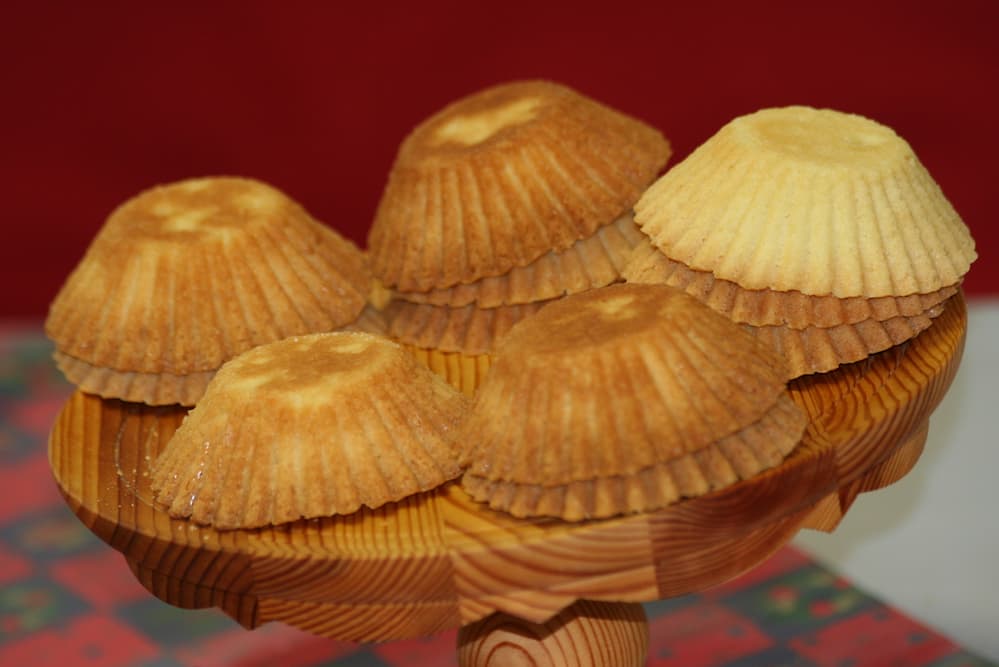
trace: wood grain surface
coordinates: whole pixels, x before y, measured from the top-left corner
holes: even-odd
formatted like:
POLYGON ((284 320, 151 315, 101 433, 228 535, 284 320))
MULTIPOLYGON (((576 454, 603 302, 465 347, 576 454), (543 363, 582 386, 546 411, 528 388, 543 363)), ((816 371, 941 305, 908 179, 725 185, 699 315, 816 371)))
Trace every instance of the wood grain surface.
POLYGON ((535 623, 504 614, 496 614, 460 629, 458 639, 458 657, 461 667, 602 667, 640 667, 645 664, 648 645, 648 627, 643 609, 640 604, 606 603, 580 600, 543 623, 535 623))
POLYGON ((490 354, 468 355, 458 352, 446 352, 438 350, 421 348, 413 345, 402 344, 412 355, 458 390, 471 397, 489 369, 492 359, 490 354))
POLYGON ((730 579, 766 558, 804 527, 832 530, 858 493, 890 484, 914 466, 925 442, 928 417, 946 392, 960 361, 966 328, 964 296, 957 294, 930 328, 908 343, 827 374, 802 378, 791 384, 791 395, 809 414, 810 422, 799 448, 779 467, 712 494, 680 502, 657 512, 574 524, 552 519, 518 520, 472 501, 455 483, 379 508, 344 517, 312 520, 253 530, 219 531, 167 516, 150 503, 149 468, 185 415, 181 408, 143 406, 74 393, 55 422, 50 441, 50 464, 66 500, 87 527, 125 556, 136 578, 157 597, 184 608, 217 606, 248 628, 277 619, 324 636, 353 641, 387 640, 421 636, 479 621, 497 612, 534 624, 545 624, 579 600, 635 603, 701 590, 730 579))

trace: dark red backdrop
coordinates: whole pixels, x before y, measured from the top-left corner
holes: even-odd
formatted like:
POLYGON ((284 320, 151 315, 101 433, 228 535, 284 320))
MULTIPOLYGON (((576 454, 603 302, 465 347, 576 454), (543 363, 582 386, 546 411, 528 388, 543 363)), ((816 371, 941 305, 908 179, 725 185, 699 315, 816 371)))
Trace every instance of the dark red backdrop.
POLYGON ((111 208, 150 184, 205 174, 242 174, 268 181, 294 196, 321 219, 362 243, 397 144, 412 126, 450 100, 495 82, 532 76, 558 80, 660 127, 673 142, 678 160, 732 117, 764 107, 800 103, 862 113, 893 127, 910 142, 974 232, 981 254, 966 283, 970 293, 998 292, 996 213, 999 98, 999 2, 988 0, 924 3, 911 1, 604 3, 547 4, 512 1, 494 5, 464 2, 357 3, 170 2, 153 8, 143 3, 25 3, 4 9, 0 22, 2 237, 0 254, 1 315, 39 317, 111 208))

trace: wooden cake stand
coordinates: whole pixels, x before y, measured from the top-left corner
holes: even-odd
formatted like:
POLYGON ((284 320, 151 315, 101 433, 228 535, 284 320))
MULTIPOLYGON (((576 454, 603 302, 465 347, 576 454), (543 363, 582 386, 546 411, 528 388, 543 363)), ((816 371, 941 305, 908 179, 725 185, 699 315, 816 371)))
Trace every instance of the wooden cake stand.
POLYGON ((154 408, 76 393, 67 401, 52 430, 49 455, 52 471, 70 507, 93 532, 122 554, 138 580, 161 600, 185 608, 218 607, 249 629, 275 619, 327 637, 352 641, 379 641, 424 636, 460 625, 458 648, 461 665, 644 665, 648 630, 640 602, 682 595, 723 583, 765 559, 804 527, 832 531, 860 492, 880 488, 906 475, 923 451, 930 415, 947 390, 959 366, 966 330, 966 307, 959 292, 929 329, 912 341, 836 371, 794 380, 790 393, 811 417, 802 443, 782 465, 737 485, 654 512, 598 521, 518 520, 472 501, 456 483, 380 508, 338 518, 308 520, 256 530, 219 531, 170 517, 150 504, 149 468, 187 412, 179 407, 154 408))

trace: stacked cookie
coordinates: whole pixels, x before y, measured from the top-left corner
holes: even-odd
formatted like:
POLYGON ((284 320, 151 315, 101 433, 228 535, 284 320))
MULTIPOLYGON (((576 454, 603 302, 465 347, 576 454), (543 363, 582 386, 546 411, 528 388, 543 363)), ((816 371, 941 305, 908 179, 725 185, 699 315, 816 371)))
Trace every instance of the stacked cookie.
POLYGON ((44 330, 56 345, 55 360, 69 380, 85 391, 107 397, 151 404, 195 404, 222 363, 253 347, 289 336, 353 326, 377 327, 377 322, 365 308, 372 280, 364 256, 356 246, 316 220, 283 193, 258 181, 240 178, 199 178, 153 188, 125 202, 112 213, 51 305, 44 330))
POLYGON ((385 313, 390 334, 469 394, 477 384, 496 340, 514 324, 553 299, 619 281, 624 262, 641 237, 630 218, 633 204, 666 164, 670 153, 669 143, 654 129, 555 83, 535 81, 499 85, 455 102, 420 124, 401 144, 367 241, 374 276, 387 291, 385 313))
POLYGON ((930 324, 957 290, 976 255, 969 231, 906 142, 888 128, 860 116, 803 107, 764 110, 732 121, 654 184, 636 205, 636 222, 649 239, 637 248, 624 272, 628 281, 665 284, 680 288, 739 323, 779 352, 795 376, 827 371, 911 339, 930 324))
POLYGON ((451 434, 465 415, 467 399, 398 346, 383 337, 359 332, 339 332, 290 338, 254 348, 224 365, 155 463, 151 480, 157 503, 176 517, 186 517, 222 529, 255 527, 309 518, 351 513, 363 506, 374 508, 435 487, 462 473, 451 434))
POLYGON ((957 290, 976 253, 967 229, 905 142, 889 129, 858 116, 801 107, 766 110, 735 120, 659 180, 671 150, 660 132, 560 85, 532 80, 497 86, 457 101, 420 124, 402 143, 370 231, 367 257, 276 189, 239 177, 197 179, 151 189, 113 212, 53 304, 46 324, 60 368, 87 393, 152 404, 197 404, 157 460, 151 474, 156 503, 172 515, 224 529, 257 527, 378 507, 457 478, 474 498, 511 514, 579 520, 653 510, 739 482, 781 463, 800 441, 807 419, 786 392, 788 379, 858 360, 911 338, 931 324, 957 290), (365 328, 391 337, 339 330, 365 328))
POLYGON ((785 368, 776 353, 728 320, 684 293, 663 286, 622 284, 567 297, 514 326, 498 347, 494 364, 477 392, 459 437, 467 470, 461 483, 474 498, 516 516, 550 516, 575 521, 657 509, 682 498, 702 495, 779 464, 799 442, 808 420, 787 394, 785 368))

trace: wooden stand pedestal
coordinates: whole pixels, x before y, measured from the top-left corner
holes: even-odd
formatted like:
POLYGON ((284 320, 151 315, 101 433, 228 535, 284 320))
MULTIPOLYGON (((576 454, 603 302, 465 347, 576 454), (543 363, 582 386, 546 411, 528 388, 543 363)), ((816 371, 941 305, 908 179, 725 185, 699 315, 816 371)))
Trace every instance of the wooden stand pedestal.
POLYGON ((391 505, 345 517, 304 521, 256 530, 218 531, 169 517, 151 504, 148 469, 184 416, 183 408, 149 408, 76 393, 67 401, 50 435, 50 466, 68 504, 91 530, 124 555, 137 579, 156 596, 181 608, 218 607, 248 628, 276 619, 324 636, 351 641, 380 641, 421 636, 460 626, 459 653, 462 665, 641 665, 647 645, 647 629, 638 603, 702 590, 737 576, 777 550, 802 528, 833 530, 859 493, 881 487, 903 476, 917 460, 926 439, 928 417, 945 393, 959 365, 967 323, 963 297, 958 293, 930 328, 912 341, 831 373, 793 381, 790 393, 811 417, 802 443, 781 466, 723 490, 654 512, 598 521, 518 520, 475 503, 454 483, 391 505))

